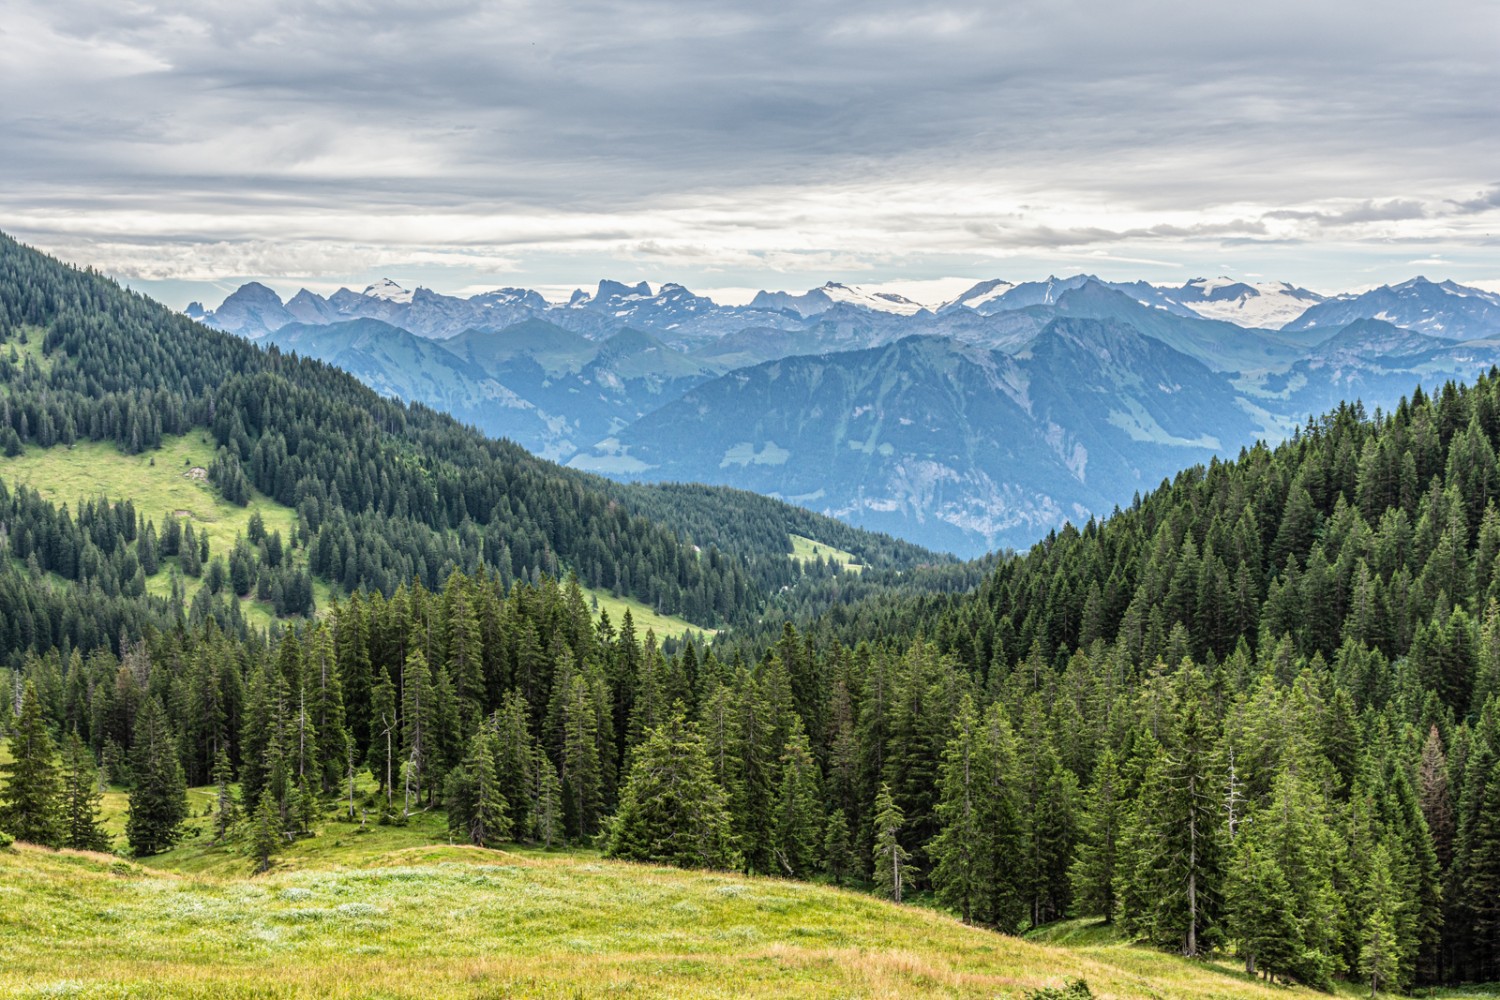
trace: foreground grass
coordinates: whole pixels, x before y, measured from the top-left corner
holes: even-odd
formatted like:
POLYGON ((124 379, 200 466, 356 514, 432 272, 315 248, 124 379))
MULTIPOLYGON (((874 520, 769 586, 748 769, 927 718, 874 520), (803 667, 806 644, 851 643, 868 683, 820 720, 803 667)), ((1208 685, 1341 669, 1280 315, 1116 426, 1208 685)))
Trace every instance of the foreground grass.
POLYGON ((1004 997, 1083 976, 1100 997, 1239 998, 1314 994, 1263 987, 1235 972, 1113 942, 1073 948, 1007 937, 967 927, 933 910, 896 906, 862 894, 802 883, 602 861, 591 854, 489 850, 433 844, 441 818, 427 814, 406 827, 358 827, 334 822, 290 849, 277 872, 251 879, 240 851, 189 844, 144 866, 107 855, 49 852, 22 846, 0 854, 0 995, 111 997, 590 997, 1004 997))
MULTIPOLYGON (((450 845, 442 812, 415 812, 403 826, 361 823, 372 787, 361 779, 353 823, 342 808, 328 813, 315 835, 286 846, 272 873, 252 878, 244 830, 226 844, 212 844, 211 789, 189 790, 194 815, 184 840, 171 852, 134 862, 110 855, 45 851, 21 845, 0 853, 0 997, 420 997, 425 999, 497 997, 1021 997, 1029 990, 1083 977, 1098 997, 1231 998, 1319 996, 1255 983, 1229 962, 1198 963, 1129 944, 1093 921, 1049 925, 1025 940, 974 929, 927 908, 892 905, 864 894, 811 884, 611 862, 592 851, 494 850, 450 845)), ((105 823, 117 834, 123 826, 125 795, 111 790, 104 804, 105 823)), ((1441 996, 1497 997, 1500 993, 1470 989, 1441 996)), ((1349 985, 1340 991, 1351 997, 1367 994, 1349 985)))

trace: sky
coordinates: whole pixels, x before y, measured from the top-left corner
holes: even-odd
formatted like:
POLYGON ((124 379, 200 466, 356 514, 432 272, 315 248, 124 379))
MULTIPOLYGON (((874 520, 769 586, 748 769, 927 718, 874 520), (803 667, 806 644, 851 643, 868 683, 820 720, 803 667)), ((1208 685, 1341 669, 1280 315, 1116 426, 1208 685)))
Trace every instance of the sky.
POLYGON ((801 290, 833 279, 939 300, 978 280, 1078 273, 1177 284, 1200 275, 1286 281, 1330 293, 1423 275, 1500 289, 1500 10, 1492 0, 1187 3, 1152 0, 995 0, 983 3, 667 0, 629 2, 197 0, 176 5, 113 0, 7 0, 0 45, 0 230, 75 263, 92 265, 179 308, 195 298, 213 306, 242 281, 261 280, 282 293, 364 286, 381 276, 450 293, 523 285, 556 297, 600 279, 674 281, 732 303, 760 288, 801 290))

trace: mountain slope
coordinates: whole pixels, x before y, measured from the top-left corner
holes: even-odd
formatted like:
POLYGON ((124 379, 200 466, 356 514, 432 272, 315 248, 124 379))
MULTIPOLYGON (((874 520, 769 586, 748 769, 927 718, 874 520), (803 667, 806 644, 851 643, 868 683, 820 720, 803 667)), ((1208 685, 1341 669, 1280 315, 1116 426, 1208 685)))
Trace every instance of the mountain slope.
POLYGON ((1358 295, 1335 298, 1313 307, 1285 327, 1285 331, 1301 331, 1339 329, 1359 319, 1378 319, 1422 333, 1451 340, 1469 340, 1495 336, 1500 329, 1500 295, 1446 281, 1433 283, 1422 276, 1393 286, 1387 285, 1358 295))
POLYGON ((422 338, 380 320, 364 319, 321 325, 289 323, 266 335, 264 341, 341 368, 383 395, 409 402, 420 402, 444 412, 495 437, 508 437, 544 458, 568 457, 576 450, 565 421, 554 417, 505 386, 477 364, 464 360, 440 342, 422 338))
MULTIPOLYGON (((614 588, 706 626, 724 612, 751 613, 769 582, 783 580, 791 533, 776 550, 746 538, 716 559, 700 559, 693 543, 669 524, 647 520, 612 483, 561 469, 507 442, 491 440, 430 409, 387 401, 344 372, 206 328, 94 274, 78 271, 0 236, 0 335, 14 343, 24 334, 42 362, 2 367, 9 414, 0 436, 45 448, 82 439, 109 441, 131 454, 152 451, 166 435, 207 428, 219 453, 207 476, 225 495, 249 487, 299 512, 314 574, 347 588, 390 589, 414 578, 435 589, 455 567, 491 567, 504 580, 540 572, 577 571, 586 586, 614 588), (726 603, 724 593, 745 598, 726 603)), ((915 548, 885 549, 875 559, 921 558, 915 548)))
POLYGON ((853 522, 966 554, 1035 537, 1064 517, 1083 521, 1185 463, 1204 459, 1225 442, 1248 439, 1258 425, 1233 402, 1234 394, 1225 378, 1120 324, 1068 319, 1053 322, 1015 357, 938 338, 908 338, 886 347, 821 356, 788 358, 729 373, 686 394, 572 461, 574 465, 631 478, 717 482, 781 496, 853 522))

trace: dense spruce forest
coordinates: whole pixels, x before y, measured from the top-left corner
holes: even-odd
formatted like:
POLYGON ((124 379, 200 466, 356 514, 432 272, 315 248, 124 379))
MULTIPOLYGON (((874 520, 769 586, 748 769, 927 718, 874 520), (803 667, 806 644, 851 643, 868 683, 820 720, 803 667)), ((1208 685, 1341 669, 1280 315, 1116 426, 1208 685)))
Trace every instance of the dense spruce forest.
MULTIPOLYGON (((12 557, 0 574, 6 678, 0 704, 13 761, 0 774, 0 830, 45 844, 96 848, 97 769, 132 788, 128 846, 144 856, 174 843, 186 785, 216 785, 221 838, 244 845, 259 868, 330 809, 400 824, 416 810, 444 809, 454 838, 480 843, 599 844, 608 856, 846 883, 946 907, 966 920, 1013 934, 1072 914, 1099 916, 1132 937, 1189 956, 1231 952, 1264 977, 1328 988, 1342 978, 1384 990, 1500 976, 1500 373, 1368 416, 1356 403, 1311 423, 1291 441, 1190 470, 1106 520, 1058 532, 1025 554, 970 568, 929 568, 936 593, 919 592, 921 575, 818 580, 819 601, 757 604, 758 589, 786 586, 770 568, 775 529, 737 555, 714 548, 716 492, 607 493, 430 414, 377 399, 335 372, 205 333, 82 272, 65 273, 7 244, 0 287, 8 338, 44 327, 50 371, 29 363, 7 386, 0 434, 38 442, 88 434, 139 449, 173 428, 211 425, 223 448, 214 481, 230 496, 240 478, 302 512, 297 539, 352 595, 267 636, 210 596, 192 606, 133 592, 144 515, 122 502, 55 511, 21 488, 0 495, 12 557), (568 570, 585 582, 653 589, 691 618, 744 623, 710 645, 663 642, 593 610, 568 570), (44 570, 83 582, 54 587, 44 570)), ((864 558, 906 559, 895 543, 864 558)))

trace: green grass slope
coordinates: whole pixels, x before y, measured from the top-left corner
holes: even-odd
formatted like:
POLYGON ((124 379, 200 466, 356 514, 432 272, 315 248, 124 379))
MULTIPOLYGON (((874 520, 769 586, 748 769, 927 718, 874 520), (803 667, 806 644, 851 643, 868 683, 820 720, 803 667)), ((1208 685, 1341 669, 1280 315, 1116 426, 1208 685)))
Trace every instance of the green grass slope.
MULTIPOLYGON (((0 997, 420 997, 424 1000, 493 997, 1015 997, 1082 977, 1099 998, 1312 998, 1322 994, 1252 982, 1233 962, 1193 962, 1122 941, 1111 929, 1085 919, 1047 926, 1023 940, 973 928, 922 906, 897 906, 858 892, 799 882, 605 861, 594 851, 493 850, 451 845, 442 811, 415 812, 403 826, 364 822, 375 787, 361 774, 352 822, 340 803, 312 835, 285 846, 270 874, 252 877, 244 823, 222 844, 213 844, 212 788, 189 789, 191 815, 176 849, 135 863, 110 854, 47 851, 24 845, 0 852, 0 997)), ((116 845, 122 845, 127 796, 118 786, 105 794, 102 815, 116 845)), ((1500 992, 1474 988, 1435 994, 1444 997, 1500 997, 1500 992)), ((1342 995, 1368 995, 1346 984, 1342 995)), ((0 764, 10 759, 0 740, 0 764)))
MULTIPOLYGON (((193 469, 206 469, 213 464, 215 450, 207 430, 163 438, 162 448, 130 456, 108 443, 86 441, 44 449, 32 446, 16 457, 0 457, 0 476, 9 484, 24 484, 55 504, 75 507, 79 499, 131 500, 138 514, 156 523, 159 535, 168 516, 191 522, 196 533, 208 532, 211 556, 228 557, 238 537, 246 534, 252 514, 260 513, 267 532, 279 531, 288 544, 297 518, 296 512, 255 491, 245 508, 226 502, 211 484, 190 474, 193 469)), ((161 596, 171 593, 171 573, 180 565, 177 557, 163 558, 158 573, 147 579, 148 590, 161 596)), ((246 620, 263 627, 274 618, 269 606, 247 597, 241 601, 246 620)), ((326 584, 314 581, 314 597, 319 608, 325 606, 333 593, 326 584)), ((184 594, 188 602, 202 585, 202 578, 183 577, 184 594)), ((305 553, 296 550, 290 554, 295 562, 305 561, 305 553)))
POLYGON ((1099 997, 1231 998, 1312 995, 1264 987, 1228 970, 1122 945, 1077 950, 992 934, 929 910, 892 905, 858 893, 807 884, 601 861, 592 857, 421 845, 361 858, 360 867, 310 867, 254 877, 163 872, 104 855, 53 853, 25 847, 0 853, 0 994, 14 996, 290 997, 705 997, 1005 997, 1082 976, 1099 997))
MULTIPOLYGON (((246 508, 226 502, 211 484, 188 475, 193 468, 207 469, 214 460, 214 448, 207 430, 188 434, 165 437, 162 448, 131 456, 104 442, 86 442, 46 449, 29 447, 13 458, 0 457, 0 477, 10 484, 24 484, 55 504, 74 507, 80 499, 130 499, 139 514, 157 523, 158 533, 169 515, 191 520, 196 533, 208 532, 212 555, 229 556, 237 537, 246 534, 252 514, 259 512, 268 532, 279 531, 289 543, 297 512, 255 491, 246 508)), ((617 597, 604 590, 586 590, 617 626, 629 607, 639 635, 649 628, 660 638, 691 632, 712 636, 716 630, 699 628, 679 617, 661 613, 633 597, 617 597)), ((171 593, 171 573, 179 560, 164 557, 160 571, 146 581, 149 591, 161 596, 171 593)), ((240 604, 248 621, 263 628, 274 619, 269 606, 246 597, 240 604)), ((314 595, 318 608, 326 607, 334 592, 325 581, 314 580, 314 595)), ((203 580, 183 577, 184 592, 189 603, 203 580)), ((295 562, 305 561, 304 551, 291 551, 295 562)))
POLYGON ((795 562, 809 564, 821 557, 825 563, 837 563, 843 570, 858 573, 863 571, 864 567, 853 553, 830 545, 824 544, 802 535, 792 534, 793 551, 789 557, 795 562))

